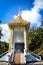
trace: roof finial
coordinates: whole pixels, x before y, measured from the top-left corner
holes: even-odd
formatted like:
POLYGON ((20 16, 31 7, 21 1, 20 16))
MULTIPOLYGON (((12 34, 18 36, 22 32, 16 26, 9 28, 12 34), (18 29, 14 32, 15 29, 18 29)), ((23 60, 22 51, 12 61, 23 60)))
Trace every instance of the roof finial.
POLYGON ((18 15, 21 15, 20 11, 20 7, 19 5, 18 15))

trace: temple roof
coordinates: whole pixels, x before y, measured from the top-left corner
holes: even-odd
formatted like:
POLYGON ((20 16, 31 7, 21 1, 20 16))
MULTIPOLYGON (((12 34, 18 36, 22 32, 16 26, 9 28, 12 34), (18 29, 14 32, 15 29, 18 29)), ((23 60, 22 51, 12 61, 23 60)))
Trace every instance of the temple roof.
POLYGON ((17 26, 23 26, 27 28, 28 30, 30 26, 30 23, 24 20, 21 16, 22 15, 18 15, 17 18, 8 23, 8 27, 11 29, 17 26))
POLYGON ((22 15, 18 15, 17 18, 8 23, 8 25, 13 25, 11 24, 15 25, 13 24, 20 24, 18 23, 24 24, 28 23, 20 16, 22 15))

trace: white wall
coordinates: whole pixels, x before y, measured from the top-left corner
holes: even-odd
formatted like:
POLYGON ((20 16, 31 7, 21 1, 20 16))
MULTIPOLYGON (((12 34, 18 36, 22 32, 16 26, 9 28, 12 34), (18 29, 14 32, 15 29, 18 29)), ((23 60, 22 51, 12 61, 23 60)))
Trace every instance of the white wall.
POLYGON ((23 31, 14 31, 14 42, 12 43, 19 42, 24 42, 24 35, 23 31))

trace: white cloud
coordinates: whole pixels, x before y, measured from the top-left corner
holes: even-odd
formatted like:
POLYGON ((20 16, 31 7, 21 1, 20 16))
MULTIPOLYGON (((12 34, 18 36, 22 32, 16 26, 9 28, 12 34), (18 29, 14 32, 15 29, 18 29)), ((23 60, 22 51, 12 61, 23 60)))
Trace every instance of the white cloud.
POLYGON ((9 32, 10 34, 8 26, 6 25, 8 24, 1 24, 2 30, 3 37, 2 35, 1 40, 4 41, 8 42, 9 36, 9 32))
POLYGON ((33 10, 29 11, 30 10, 26 11, 22 11, 22 15, 23 19, 27 20, 29 22, 30 20, 30 23, 34 24, 35 23, 36 24, 39 20, 40 22, 41 15, 37 12, 31 11, 33 10))
POLYGON ((37 25, 38 28, 41 24, 41 22, 38 22, 37 25))
MULTIPOLYGON (((22 18, 28 22, 32 23, 31 24, 31 25, 36 24, 38 27, 42 24, 40 23, 42 20, 40 12, 39 14, 40 9, 43 9, 43 0, 35 0, 33 4, 34 4, 34 7, 30 10, 22 10, 21 13, 22 18)), ((14 14, 14 17, 15 19, 18 15, 15 16, 14 14)))
MULTIPOLYGON (((24 20, 28 20, 26 21, 31 23, 31 25, 37 24, 36 25, 39 27, 41 23, 40 24, 41 18, 41 14, 39 13, 40 9, 43 9, 43 0, 35 0, 33 4, 34 4, 34 7, 30 10, 23 10, 21 11, 21 15, 24 20)), ((7 24, 3 24, 1 25, 3 30, 2 31, 3 35, 2 40, 4 41, 8 41, 9 37, 9 30, 7 24)), ((14 15, 13 18, 15 18, 19 15, 14 15)))
POLYGON ((17 16, 18 15, 14 15, 13 18, 16 18, 17 16))
POLYGON ((34 4, 33 10, 40 11, 38 10, 43 9, 43 0, 35 0, 33 4, 34 4))

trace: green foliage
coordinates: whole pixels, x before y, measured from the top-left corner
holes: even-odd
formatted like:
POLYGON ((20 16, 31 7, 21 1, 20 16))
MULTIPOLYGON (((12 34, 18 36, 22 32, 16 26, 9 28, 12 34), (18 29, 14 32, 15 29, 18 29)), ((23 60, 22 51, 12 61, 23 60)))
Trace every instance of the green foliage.
POLYGON ((42 49, 43 51, 43 28, 41 27, 40 27, 36 29, 32 28, 28 34, 28 38, 31 42, 28 47, 29 47, 29 50, 34 52, 37 53, 41 51, 42 49))
POLYGON ((0 54, 1 54, 8 50, 8 45, 9 47, 8 43, 0 41, 0 54))

